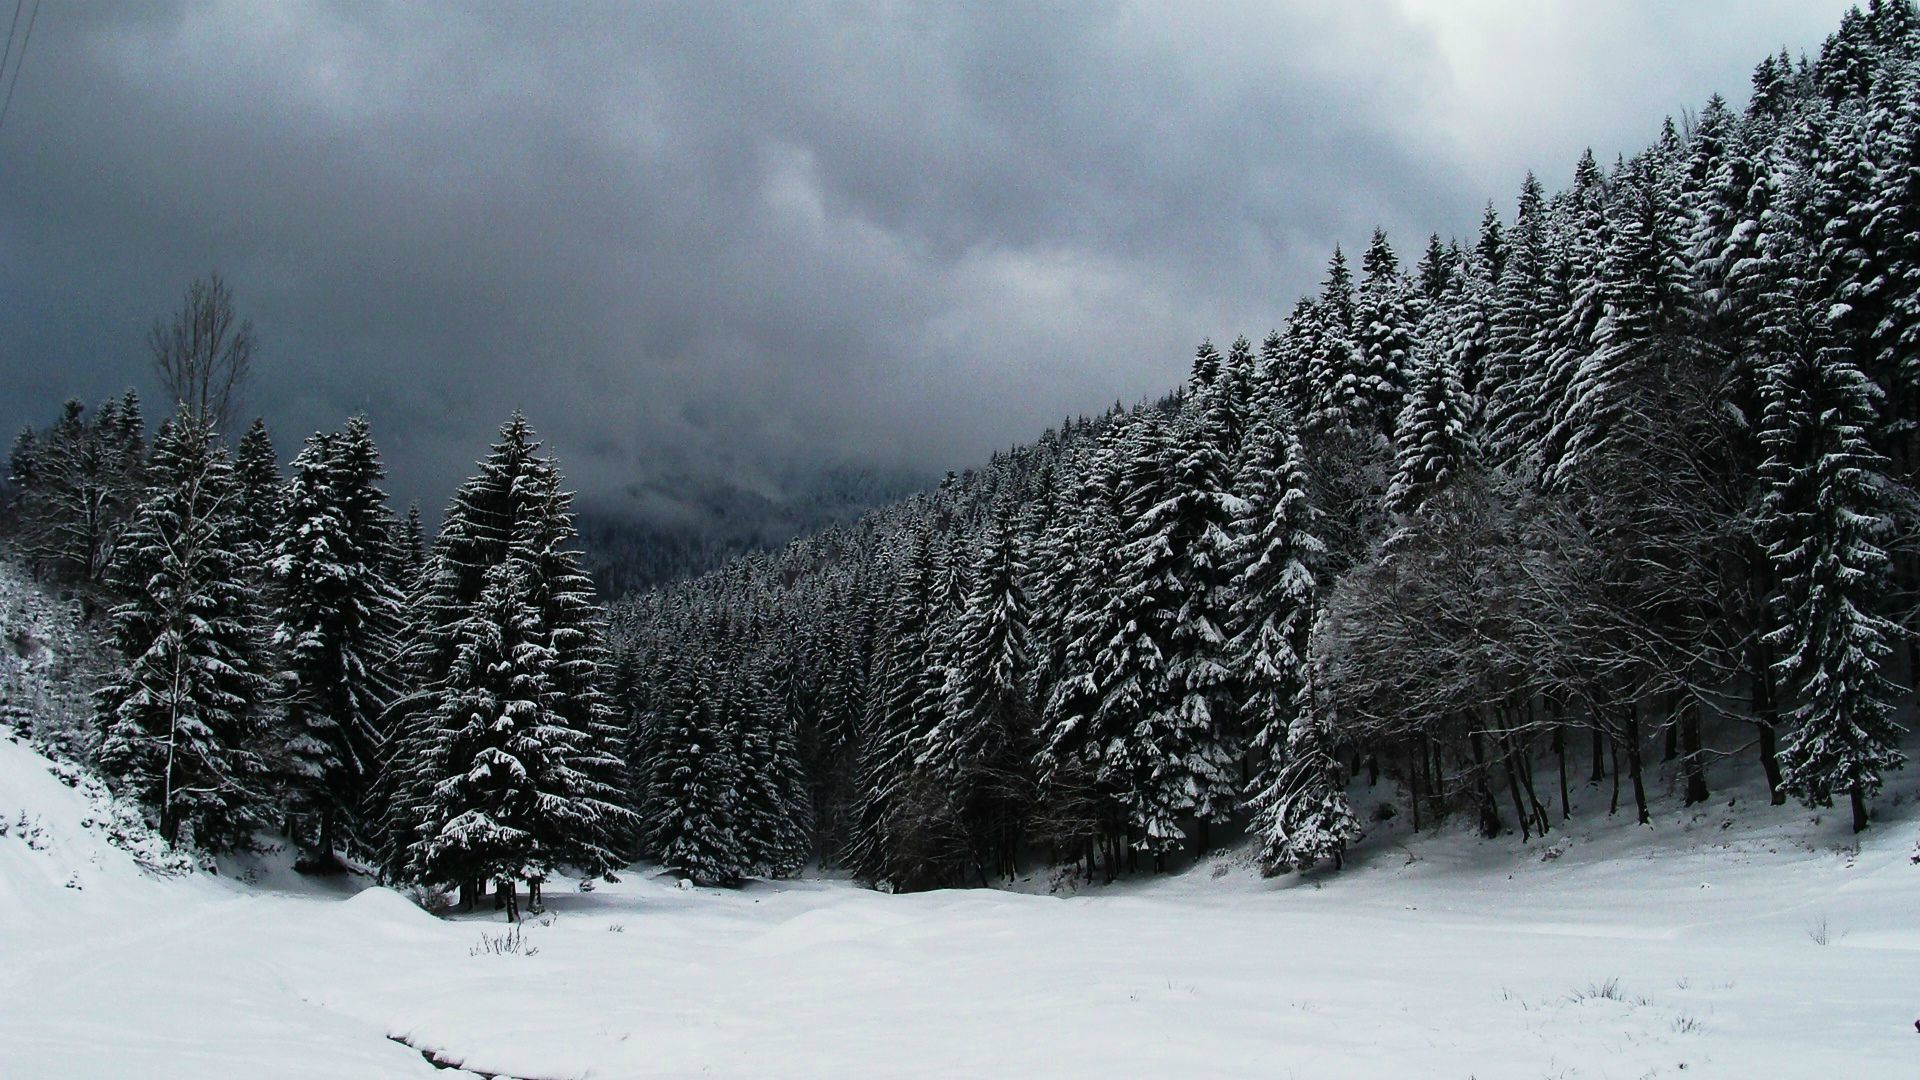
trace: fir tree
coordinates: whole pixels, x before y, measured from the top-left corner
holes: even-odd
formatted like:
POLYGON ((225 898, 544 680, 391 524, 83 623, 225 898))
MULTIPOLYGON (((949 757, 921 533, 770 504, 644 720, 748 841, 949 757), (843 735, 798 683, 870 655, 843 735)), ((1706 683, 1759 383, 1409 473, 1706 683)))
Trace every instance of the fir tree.
POLYGON ((1272 772, 1272 781, 1254 798, 1251 830, 1259 847, 1255 857, 1265 873, 1274 874, 1288 870, 1303 870, 1327 859, 1340 867, 1346 848, 1364 834, 1344 791, 1344 773, 1335 756, 1331 726, 1311 701, 1310 686, 1302 692, 1306 699, 1297 708, 1280 763, 1272 772))
POLYGON ((235 449, 234 469, 239 487, 238 515, 243 529, 241 541, 262 565, 274 545, 282 511, 280 467, 270 435, 263 419, 255 418, 235 449))
POLYGON ((1807 310, 1804 299, 1788 293, 1781 301, 1766 338, 1770 347, 1762 441, 1767 451, 1762 531, 1778 577, 1777 623, 1769 638, 1781 651, 1778 668, 1798 699, 1788 716, 1794 726, 1781 747, 1782 790, 1812 805, 1827 806, 1837 794, 1849 798, 1855 832, 1867 827, 1867 802, 1880 788, 1883 772, 1905 764, 1892 714, 1892 690, 1879 673, 1898 630, 1872 612, 1884 586, 1889 559, 1880 545, 1889 528, 1882 502, 1884 461, 1868 442, 1875 390, 1807 310))
POLYGON ((1270 767, 1285 760, 1286 739, 1303 691, 1317 584, 1315 568, 1325 552, 1315 530, 1318 516, 1309 496, 1310 481, 1303 464, 1304 452, 1297 437, 1284 426, 1267 421, 1255 425, 1249 458, 1238 487, 1243 499, 1235 525, 1234 637, 1230 651, 1250 745, 1261 765, 1247 794, 1249 806, 1271 783, 1270 767))
POLYGON ((98 694, 98 718, 102 729, 101 764, 127 790, 156 811, 162 836, 177 846, 187 837, 212 850, 243 843, 260 820, 264 771, 257 748, 266 683, 258 638, 258 619, 236 544, 242 528, 235 512, 237 486, 227 459, 204 422, 184 415, 165 425, 155 438, 150 481, 112 563, 110 581, 125 599, 112 612, 112 643, 124 662, 98 694))
MULTIPOLYGON (((534 613, 537 642, 550 658, 543 676, 554 698, 550 708, 569 736, 557 742, 570 780, 578 778, 580 814, 557 815, 541 823, 564 831, 540 837, 542 857, 551 865, 571 865, 591 875, 613 867, 630 819, 619 807, 625 787, 622 733, 600 682, 606 661, 603 631, 588 579, 580 572, 569 495, 561 489, 557 466, 540 452, 540 445, 523 416, 510 418, 476 475, 456 492, 408 606, 413 616, 398 664, 413 690, 396 705, 403 719, 390 745, 378 796, 384 807, 384 850, 391 865, 400 866, 427 810, 426 797, 440 782, 428 761, 429 748, 445 739, 434 725, 445 720, 444 704, 456 688, 450 682, 473 611, 494 568, 513 560, 534 613)), ((391 543, 391 520, 364 506, 360 520, 372 544, 391 543)))
POLYGON ((925 741, 919 764, 951 785, 973 845, 977 863, 1011 874, 1019 840, 1021 820, 1030 799, 1025 767, 1032 753, 1035 710, 1028 695, 1033 657, 1028 631, 1029 607, 1023 585, 1026 569, 1014 530, 1003 511, 991 521, 973 571, 973 588, 955 626, 953 652, 947 672, 943 718, 925 741))
POLYGON ((390 669, 402 620, 402 596, 387 575, 388 549, 363 522, 386 496, 374 485, 381 473, 369 447, 357 449, 342 435, 314 435, 296 457, 284 492, 270 560, 275 627, 272 640, 280 653, 280 693, 287 733, 286 755, 292 808, 312 821, 316 831, 304 837, 317 864, 331 863, 339 827, 354 823, 384 739, 383 713, 396 694, 390 669))
POLYGON ((642 826, 647 846, 664 865, 700 884, 727 885, 737 882, 747 857, 735 832, 737 763, 717 696, 717 675, 709 664, 693 665, 667 693, 665 709, 657 718, 651 735, 650 800, 642 826))
POLYGON ((1386 495, 1387 512, 1402 518, 1411 516, 1425 499, 1457 478, 1472 462, 1475 450, 1464 393, 1444 356, 1425 355, 1417 365, 1413 386, 1399 420, 1394 474, 1386 495))
POLYGON ((1355 307, 1355 330, 1360 376, 1369 424, 1381 433, 1391 435, 1407 393, 1412 363, 1414 317, 1397 259, 1382 230, 1376 229, 1362 262, 1363 276, 1355 307))

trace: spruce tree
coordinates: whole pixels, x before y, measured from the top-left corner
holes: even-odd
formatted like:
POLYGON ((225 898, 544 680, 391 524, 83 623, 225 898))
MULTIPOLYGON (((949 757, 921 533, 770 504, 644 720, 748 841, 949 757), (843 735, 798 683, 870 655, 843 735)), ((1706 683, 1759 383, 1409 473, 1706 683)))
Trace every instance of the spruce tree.
POLYGON ((1026 569, 1015 532, 1004 510, 993 518, 976 558, 973 587, 954 629, 954 649, 947 671, 943 717, 926 740, 919 763, 951 785, 980 865, 1011 874, 1023 814, 1030 799, 1025 768, 1032 753, 1036 711, 1029 696, 1033 658, 1028 629, 1030 611, 1023 584, 1026 569))
POLYGON ((281 520, 272 537, 273 642, 280 654, 280 694, 287 734, 286 752, 291 808, 314 826, 303 838, 316 865, 330 864, 341 827, 354 825, 384 738, 384 710, 396 695, 392 665, 402 621, 402 596, 388 575, 389 553, 386 543, 366 523, 386 497, 375 485, 381 472, 369 444, 357 450, 346 436, 315 434, 296 457, 281 502, 281 520))
POLYGON ((1257 767, 1246 797, 1249 805, 1272 783, 1271 768, 1285 761, 1286 742, 1305 683, 1308 640, 1313 618, 1317 582, 1316 569, 1325 551, 1317 533, 1318 510, 1312 505, 1302 447, 1296 435, 1282 424, 1267 420, 1257 423, 1250 439, 1249 459, 1238 484, 1242 502, 1235 525, 1234 638, 1229 648, 1250 748, 1257 767))
POLYGON ((1875 388, 1833 341, 1801 296, 1786 292, 1776 304, 1775 319, 1766 336, 1769 348, 1762 441, 1767 453, 1761 529, 1779 581, 1775 626, 1768 638, 1782 653, 1777 666, 1796 699, 1788 717, 1793 726, 1781 747, 1782 790, 1811 805, 1828 806, 1836 795, 1849 798, 1856 833, 1868 825, 1866 802, 1879 790, 1884 772, 1904 765, 1892 709, 1893 689, 1880 674, 1898 630, 1873 612, 1884 588, 1889 560, 1881 544, 1890 529, 1883 502, 1885 460, 1872 449, 1868 434, 1874 419, 1875 388))
POLYGON ((1407 284, 1399 271, 1399 264, 1383 230, 1376 229, 1362 261, 1363 275, 1355 306, 1355 329, 1360 379, 1366 403, 1367 423, 1383 434, 1391 435, 1408 390, 1412 365, 1414 318, 1409 302, 1407 284))
POLYGON ((264 563, 274 545, 282 510, 280 467, 270 435, 263 419, 255 418, 235 449, 234 469, 239 487, 238 515, 243 527, 242 541, 263 566, 260 577, 264 577, 264 563))
POLYGON ((736 673, 728 680, 722 701, 736 738, 738 760, 736 801, 737 833, 742 859, 741 877, 750 873, 776 877, 789 876, 804 863, 808 850, 808 796, 792 725, 764 679, 747 664, 736 662, 736 673))
POLYGON ((1471 464, 1476 450, 1464 393, 1444 355, 1423 354, 1418 361, 1411 390, 1397 426, 1394 473, 1386 494, 1387 512, 1402 518, 1410 517, 1427 497, 1454 481, 1471 464))
POLYGON ((1253 799, 1253 820, 1250 829, 1258 845, 1256 859, 1265 873, 1274 874, 1289 870, 1303 870, 1327 859, 1340 867, 1346 848, 1364 834, 1344 790, 1344 772, 1334 753, 1334 735, 1330 723, 1313 702, 1310 684, 1298 706, 1278 766, 1271 770, 1272 780, 1253 799))
POLYGON ((721 706, 717 674, 709 662, 688 666, 665 696, 665 705, 651 728, 650 799, 643 816, 642 829, 648 849, 667 867, 703 885, 730 885, 740 880, 747 857, 735 828, 738 811, 737 788, 740 779, 736 753, 721 706))
POLYGON ((423 762, 432 778, 411 859, 421 878, 442 881, 498 880, 508 892, 516 880, 543 880, 553 864, 538 839, 544 817, 556 808, 568 809, 563 772, 568 732, 554 710, 556 696, 549 677, 555 658, 544 640, 524 563, 513 559, 488 569, 479 601, 449 635, 455 657, 438 693, 423 762))
POLYGON ((156 434, 148 485, 111 563, 110 582, 124 599, 112 611, 112 644, 124 662, 98 694, 98 718, 103 734, 100 763, 119 785, 156 811, 161 835, 172 845, 191 840, 213 850, 244 843, 263 815, 264 769, 257 747, 262 725, 259 708, 267 688, 259 638, 259 620, 237 545, 243 527, 234 512, 237 487, 230 465, 205 422, 182 414, 156 434))
MULTIPOLYGON (((474 476, 457 490, 408 604, 412 617, 398 665, 411 690, 395 704, 400 723, 386 750, 385 772, 377 792, 383 808, 386 859, 400 868, 427 811, 426 796, 441 782, 427 757, 429 748, 445 739, 435 724, 445 721, 443 706, 456 687, 450 683, 466 626, 494 568, 514 560, 534 615, 538 643, 551 657, 543 676, 555 698, 550 708, 568 735, 558 743, 569 778, 578 778, 581 813, 556 816, 542 823, 560 831, 540 837, 541 855, 550 866, 572 866, 592 876, 615 866, 631 817, 619 808, 625 790, 623 736, 601 684, 607 659, 599 609, 592 601, 590 581, 580 572, 569 495, 561 488, 557 465, 545 455, 525 418, 515 413, 474 476)), ((361 520, 368 535, 391 545, 392 522, 365 506, 361 520)))

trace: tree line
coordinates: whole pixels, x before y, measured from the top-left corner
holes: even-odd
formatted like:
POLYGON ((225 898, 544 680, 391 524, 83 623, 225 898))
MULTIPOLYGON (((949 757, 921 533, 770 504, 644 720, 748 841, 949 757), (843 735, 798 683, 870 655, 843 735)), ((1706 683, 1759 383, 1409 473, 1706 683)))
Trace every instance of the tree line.
POLYGON ((767 828, 737 777, 765 778, 740 737, 758 718, 795 747, 806 797, 780 826, 812 831, 819 855, 894 888, 989 882, 1037 860, 1109 877, 1244 829, 1268 872, 1338 861, 1363 828, 1347 793, 1356 773, 1390 783, 1417 830, 1465 814, 1487 833, 1543 834, 1570 815, 1572 784, 1601 784, 1609 809, 1649 821, 1649 774, 1666 765, 1691 806, 1732 770, 1759 769, 1776 803, 1845 804, 1855 830, 1866 828, 1885 774, 1904 765, 1897 722, 1915 676, 1915 470, 1920 460, 1920 21, 1907 0, 1879 0, 1846 16, 1815 58, 1767 57, 1743 109, 1716 97, 1639 153, 1604 164, 1587 153, 1558 193, 1528 175, 1510 217, 1488 207, 1477 237, 1427 240, 1411 264, 1377 231, 1355 266, 1336 248, 1321 287, 1262 340, 1200 345, 1186 385, 1167 399, 1069 421, 924 495, 615 607, 613 645, 637 763, 636 790, 654 853, 717 880, 754 872, 767 828))
POLYGON ((1777 802, 1846 803, 1855 829, 1867 828, 1885 774, 1904 765, 1897 722, 1915 676, 1915 472, 1920 454, 1920 22, 1908 0, 1882 0, 1847 16, 1814 59, 1766 58, 1744 109, 1717 98, 1632 158, 1580 160, 1565 191, 1527 177, 1510 218, 1491 207, 1469 241, 1428 239, 1412 265, 1377 231, 1354 268, 1336 248, 1321 287, 1262 340, 1200 345, 1185 385, 1165 399, 1073 420, 925 493, 685 582, 597 607, 559 470, 522 417, 512 417, 428 537, 417 510, 396 517, 367 420, 309 436, 284 471, 264 422, 227 441, 256 340, 215 278, 149 339, 173 411, 150 436, 133 393, 20 434, 10 458, 6 516, 13 547, 93 605, 118 660, 97 694, 95 759, 116 786, 145 803, 167 840, 216 850, 278 827, 322 870, 343 854, 369 860, 389 879, 513 895, 566 869, 591 877, 646 856, 704 883, 789 873, 814 857, 893 888, 991 882, 1040 861, 1108 878, 1245 831, 1268 872, 1335 863, 1364 829, 1349 788, 1361 774, 1419 829, 1462 814, 1487 833, 1543 834, 1570 815, 1573 783, 1607 784, 1609 809, 1649 821, 1649 773, 1665 764, 1693 805, 1732 769, 1759 769, 1777 802))
MULTIPOLYGON (((526 421, 516 414, 452 501, 430 543, 416 506, 397 518, 382 487, 384 468, 365 417, 307 437, 284 474, 265 423, 257 419, 230 449, 217 427, 222 397, 188 398, 148 438, 138 396, 131 391, 90 411, 71 401, 49 428, 21 432, 9 457, 8 521, 11 544, 41 576, 76 591, 102 624, 113 662, 97 692, 91 755, 115 788, 146 806, 167 843, 214 852, 250 845, 259 830, 280 830, 299 846, 303 870, 338 871, 342 854, 371 861, 389 881, 456 885, 470 903, 489 882, 514 916, 516 882, 525 882, 537 908, 540 884, 562 867, 592 876, 627 862, 633 829, 625 729, 606 692, 604 617, 575 551, 569 492, 526 421)), ((197 286, 187 305, 207 304, 210 291, 197 286)))

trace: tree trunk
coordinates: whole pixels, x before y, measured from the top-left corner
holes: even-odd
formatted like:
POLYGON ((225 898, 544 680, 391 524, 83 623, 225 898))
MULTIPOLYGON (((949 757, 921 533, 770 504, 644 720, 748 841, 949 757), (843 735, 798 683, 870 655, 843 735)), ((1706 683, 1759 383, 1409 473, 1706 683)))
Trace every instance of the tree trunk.
POLYGON ((1444 818, 1446 811, 1445 800, 1446 796, 1443 751, 1439 742, 1423 734, 1422 741, 1427 750, 1424 764, 1427 770, 1427 787, 1430 804, 1430 816, 1437 827, 1444 818))
POLYGON ((1596 723, 1591 726, 1592 745, 1591 750, 1591 770, 1589 784, 1596 784, 1605 779, 1606 771, 1603 761, 1606 739, 1602 727, 1596 723))
POLYGON ((1479 732, 1469 732, 1469 744, 1475 767, 1476 786, 1481 812, 1481 832, 1488 838, 1497 837, 1502 830, 1497 804, 1490 785, 1479 732))
POLYGON ((1852 815, 1852 822, 1853 832, 1857 834, 1865 830, 1869 823, 1868 814, 1865 800, 1860 788, 1857 786, 1849 792, 1852 815))
POLYGON ((496 885, 498 896, 496 908, 504 907, 506 914, 506 920, 510 923, 517 923, 519 919, 519 910, 515 882, 510 878, 501 878, 496 885))
POLYGON ((1421 831, 1420 805, 1422 794, 1422 776, 1424 749, 1416 742, 1408 756, 1410 797, 1409 802, 1411 813, 1412 829, 1416 834, 1421 831))
POLYGON ((1534 819, 1536 830, 1543 838, 1550 830, 1550 815, 1538 797, 1533 773, 1532 760, 1525 740, 1515 740, 1522 782, 1534 819))
POLYGON ((1763 721, 1757 724, 1759 731, 1759 750, 1770 792, 1771 804, 1777 806, 1786 804, 1786 794, 1781 789, 1781 772, 1777 756, 1777 739, 1775 727, 1772 723, 1763 721))
POLYGON ((539 914, 545 911, 542 897, 541 882, 530 879, 528 891, 528 911, 532 914, 539 914))
POLYGON ((1610 805, 1608 816, 1612 817, 1617 813, 1620 801, 1620 782, 1621 772, 1619 762, 1619 742, 1616 738, 1608 740, 1608 748, 1612 769, 1612 780, 1610 805))
POLYGON ((1523 834, 1523 842, 1530 842, 1532 832, 1527 809, 1522 797, 1514 748, 1511 741, 1502 736, 1501 741, 1503 748, 1502 759, 1507 778, 1511 796, 1515 806, 1517 819, 1523 834))
POLYGON ((1751 703, 1755 726, 1758 731, 1758 749, 1769 788, 1771 805, 1785 804, 1785 794, 1780 790, 1781 772, 1777 757, 1777 742, 1776 733, 1777 709, 1771 650, 1757 634, 1749 650, 1749 675, 1751 682, 1751 703))
POLYGON ((1705 779, 1702 746, 1700 707, 1697 699, 1690 699, 1683 708, 1680 720, 1680 730, 1684 755, 1683 771, 1685 778, 1685 805, 1689 806, 1708 801, 1709 793, 1705 779))
POLYGON ((1555 726, 1553 738, 1553 748, 1557 758, 1558 774, 1562 807, 1562 821, 1570 820, 1570 797, 1568 777, 1565 728, 1561 726, 1555 726))
POLYGON ((1642 825, 1651 824, 1644 783, 1641 739, 1637 704, 1630 704, 1626 711, 1627 722, 1626 733, 1628 766, 1637 812, 1637 822, 1642 825))
POLYGON ((458 897, 460 909, 464 912, 473 912, 475 904, 475 890, 474 883, 469 880, 462 880, 458 886, 458 897))

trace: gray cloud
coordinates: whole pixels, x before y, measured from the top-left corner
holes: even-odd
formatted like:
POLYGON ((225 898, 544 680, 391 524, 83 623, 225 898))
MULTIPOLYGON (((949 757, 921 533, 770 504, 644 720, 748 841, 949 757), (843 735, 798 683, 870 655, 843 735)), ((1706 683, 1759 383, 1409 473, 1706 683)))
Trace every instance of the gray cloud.
POLYGON ((1536 4, 1406 0, 1382 5, 1162 4, 986 5, 808 4, 514 5, 45 5, 0 151, 0 423, 44 422, 67 394, 93 398, 145 379, 142 334, 192 277, 220 267, 260 329, 265 351, 252 399, 286 443, 359 409, 372 415, 402 497, 441 500, 509 409, 524 407, 589 494, 708 471, 765 484, 791 470, 841 463, 929 470, 963 466, 1068 414, 1168 389, 1200 336, 1264 333, 1317 278, 1332 243, 1358 244, 1380 222, 1407 252, 1430 231, 1466 233, 1490 195, 1506 206, 1528 165, 1559 183, 1585 144, 1605 155, 1646 142, 1664 115, 1743 88, 1754 60, 1782 44, 1811 49, 1836 22, 1841 3, 1536 4))

